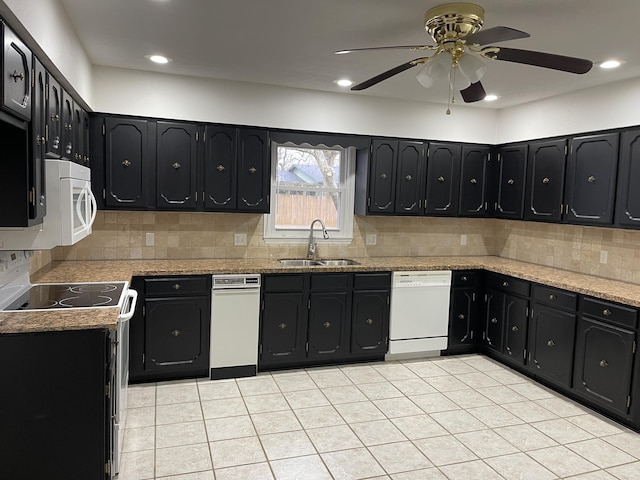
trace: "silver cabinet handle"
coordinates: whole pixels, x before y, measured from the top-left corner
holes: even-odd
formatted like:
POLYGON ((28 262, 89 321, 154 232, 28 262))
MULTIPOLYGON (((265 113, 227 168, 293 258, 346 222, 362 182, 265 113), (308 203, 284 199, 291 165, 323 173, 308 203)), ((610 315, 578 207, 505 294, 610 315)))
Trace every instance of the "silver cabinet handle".
POLYGON ((475 185, 476 183, 477 185, 477 180, 474 178, 473 177, 470 181, 470 183, 475 185))
POLYGON ((555 346, 555 342, 553 340, 549 340, 547 343, 547 346, 551 347, 555 346))
POLYGON ((366 322, 368 325, 372 325, 373 324, 373 320, 370 318, 369 317, 366 321, 366 322))
POLYGON ((411 181, 412 180, 412 176, 410 175, 408 175, 404 178, 408 181, 411 181))
POLYGON ((548 184, 550 181, 551 180, 547 177, 545 177, 544 179, 543 177, 542 183, 544 184, 548 184))
POLYGON ((611 316, 612 314, 612 313, 609 309, 605 308, 603 311, 603 315, 606 316, 611 316))
POLYGON ((131 162, 127 159, 125 159, 122 163, 122 165, 126 168, 130 166, 131 164, 131 162))
POLYGON ((278 326, 279 329, 283 330, 285 329, 287 325, 283 322, 284 323, 280 323, 278 326))
POLYGON ((461 314, 458 315, 458 317, 460 320, 464 320, 465 319, 465 315, 461 313, 461 314))
POLYGON ((331 323, 327 321, 328 322, 326 322, 322 325, 326 328, 329 328, 331 325, 331 323))
POLYGON ((466 276, 462 276, 461 279, 461 281, 466 282, 468 279, 468 277, 466 276))
POLYGON ((599 364, 600 367, 604 368, 608 366, 608 362, 604 359, 600 361, 599 364))
POLYGON ((505 281, 502 283, 502 286, 506 288, 507 287, 509 286, 509 282, 505 281))
POLYGON ((254 174, 258 171, 257 170, 256 168, 252 166, 252 167, 249 168, 249 172, 252 174, 254 174))
POLYGON ((216 169, 220 172, 221 172, 225 170, 225 167, 221 164, 216 167, 216 169))
POLYGON ((176 329, 175 331, 174 329, 171 333, 174 337, 178 337, 181 333, 180 331, 176 329))
POLYGON ((549 296, 549 300, 553 301, 556 300, 557 297, 553 294, 550 294, 549 296))
POLYGON ((181 287, 182 286, 178 283, 175 284, 171 287, 175 290, 179 290, 181 287))
POLYGON ((172 167, 177 170, 178 169, 181 167, 181 164, 177 162, 176 162, 172 164, 172 167))
POLYGON ((11 75, 9 76, 13 78, 15 83, 19 80, 23 81, 25 77, 24 73, 21 72, 18 74, 17 70, 14 70, 13 74, 9 74, 11 75))
POLYGON ((517 326, 513 326, 511 330, 514 332, 517 332, 519 330, 517 326))
POLYGON ((507 184, 512 185, 516 182, 512 179, 509 179, 507 182, 507 184))
POLYGON ((497 317, 496 319, 495 317, 491 319, 491 323, 496 324, 498 322, 497 317))
POLYGON ((439 176, 438 179, 438 181, 442 183, 443 181, 444 183, 445 179, 443 176, 439 176))
POLYGON ((386 179, 387 177, 386 173, 382 173, 380 176, 381 179, 386 179))
POLYGON ((597 179, 593 176, 589 176, 587 180, 590 183, 594 183, 596 180, 597 179))

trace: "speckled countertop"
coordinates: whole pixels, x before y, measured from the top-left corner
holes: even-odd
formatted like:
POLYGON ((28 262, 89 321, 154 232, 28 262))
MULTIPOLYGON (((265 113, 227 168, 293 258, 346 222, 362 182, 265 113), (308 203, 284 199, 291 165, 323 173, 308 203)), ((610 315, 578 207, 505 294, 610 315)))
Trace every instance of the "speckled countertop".
MULTIPOLYGON (((190 275, 220 273, 272 273, 358 271, 446 270, 483 269, 516 277, 640 308, 640 285, 626 283, 493 256, 469 257, 372 257, 354 259, 360 264, 343 267, 285 267, 275 259, 215 259, 181 260, 81 261, 54 262, 35 274, 31 279, 33 283, 80 282, 87 281, 129 281, 134 276, 190 275)), ((68 330, 102 328, 115 329, 119 310, 113 308, 66 311, 14 312, 0 313, 0 333, 19 333, 54 330, 68 330)))

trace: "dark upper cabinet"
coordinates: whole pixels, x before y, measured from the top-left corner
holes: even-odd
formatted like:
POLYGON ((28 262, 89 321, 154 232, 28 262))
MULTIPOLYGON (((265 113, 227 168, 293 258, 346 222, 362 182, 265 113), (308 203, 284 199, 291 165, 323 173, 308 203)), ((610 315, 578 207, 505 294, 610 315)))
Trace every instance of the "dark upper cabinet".
POLYGON ((148 132, 149 126, 146 120, 107 117, 104 122, 105 160, 105 183, 104 200, 106 207, 145 208, 152 197, 150 194, 153 167, 150 149, 148 132))
POLYGON ((75 138, 74 134, 75 124, 75 104, 73 99, 66 91, 62 90, 62 146, 61 157, 73 161, 75 151, 74 142, 75 138))
POLYGON ((640 228, 640 189, 636 187, 640 184, 640 131, 639 129, 622 132, 620 142, 620 157, 619 157, 617 189, 615 213, 615 224, 624 227, 629 227, 640 228))
POLYGON ((3 40, 2 69, 3 79, 0 83, 2 90, 2 109, 22 119, 29 121, 31 117, 31 89, 32 81, 31 77, 32 53, 7 25, 0 21, 2 29, 3 40))
POLYGON ((525 189, 527 150, 527 145, 511 145, 502 147, 498 151, 497 179, 495 184, 496 192, 496 199, 494 204, 495 216, 501 218, 521 219, 523 215, 523 208, 525 189))
POLYGON ((237 163, 237 142, 236 138, 237 128, 208 125, 205 130, 204 184, 204 209, 209 210, 232 210, 236 208, 237 177, 236 173, 237 163))
POLYGON ((30 185, 29 200, 29 218, 37 224, 46 214, 45 159, 46 129, 46 91, 47 71, 34 55, 33 70, 32 110, 29 135, 30 134, 31 147, 29 159, 29 181, 30 185))
POLYGON ((195 209, 197 202, 196 192, 197 164, 197 148, 198 128, 196 124, 158 121, 157 125, 156 144, 156 190, 156 204, 159 209, 195 209))
POLYGON ((487 208, 490 174, 489 168, 490 148, 481 146, 463 145, 460 167, 460 191, 458 213, 461 216, 486 216, 487 208))
POLYGON ((237 135, 237 211, 260 213, 268 213, 270 201, 270 161, 268 132, 264 130, 239 128, 237 135))
POLYGON ((87 124, 87 115, 83 108, 77 103, 74 106, 73 144, 74 146, 73 161, 79 164, 88 166, 88 156, 87 152, 88 148, 88 136, 86 132, 87 124))
POLYGON ((371 156, 368 174, 368 186, 367 213, 394 213, 395 207, 394 203, 395 199, 395 183, 397 163, 397 154, 399 146, 398 140, 384 139, 373 139, 371 149, 371 156))
POLYGON ((63 130, 62 119, 62 106, 63 96, 61 86, 51 74, 47 74, 47 78, 46 101, 47 105, 46 122, 46 156, 49 158, 60 158, 62 155, 62 134, 63 130))
POLYGON ((599 224, 612 224, 618 159, 618 132, 596 135, 571 138, 569 145, 569 151, 565 192, 565 219, 570 223, 599 224))
POLYGON ((396 193, 395 202, 395 213, 402 214, 411 214, 416 215, 421 214, 423 182, 425 176, 424 171, 426 160, 425 144, 421 142, 400 141, 398 146, 397 165, 396 193))
POLYGON ((461 146, 457 144, 430 143, 428 152, 426 186, 426 197, 424 211, 427 215, 439 215, 452 216, 457 215, 460 184, 460 168, 461 146))
POLYGON ((263 297, 261 323, 260 348, 259 365, 260 369, 274 365, 291 364, 304 361, 306 356, 307 318, 308 311, 303 290, 296 292, 264 292, 263 297))
POLYGON ((567 143, 563 138, 562 140, 535 142, 529 143, 527 166, 527 176, 524 217, 525 220, 536 220, 554 222, 559 222, 562 218, 563 198, 567 143))

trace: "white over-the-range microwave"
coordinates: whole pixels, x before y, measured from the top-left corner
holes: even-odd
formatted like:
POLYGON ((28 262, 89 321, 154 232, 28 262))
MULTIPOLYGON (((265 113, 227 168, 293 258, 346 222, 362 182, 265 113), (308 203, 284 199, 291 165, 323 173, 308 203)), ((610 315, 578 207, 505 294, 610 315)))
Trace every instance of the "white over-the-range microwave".
POLYGON ((45 191, 47 202, 47 212, 41 224, 24 228, 0 228, 0 250, 35 250, 50 249, 57 246, 72 245, 91 233, 97 210, 96 200, 91 190, 90 169, 84 166, 66 160, 54 159, 45 159, 45 191))

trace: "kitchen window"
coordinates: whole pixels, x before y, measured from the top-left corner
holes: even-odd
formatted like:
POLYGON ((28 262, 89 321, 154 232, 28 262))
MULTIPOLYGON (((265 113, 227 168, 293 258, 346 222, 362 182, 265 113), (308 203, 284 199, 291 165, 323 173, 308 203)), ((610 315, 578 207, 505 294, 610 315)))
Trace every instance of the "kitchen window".
POLYGON ((310 224, 316 218, 323 220, 331 237, 324 242, 347 243, 352 240, 354 204, 355 148, 349 147, 318 145, 272 142, 271 213, 264 216, 264 239, 273 243, 282 242, 297 243, 308 240, 310 224))

